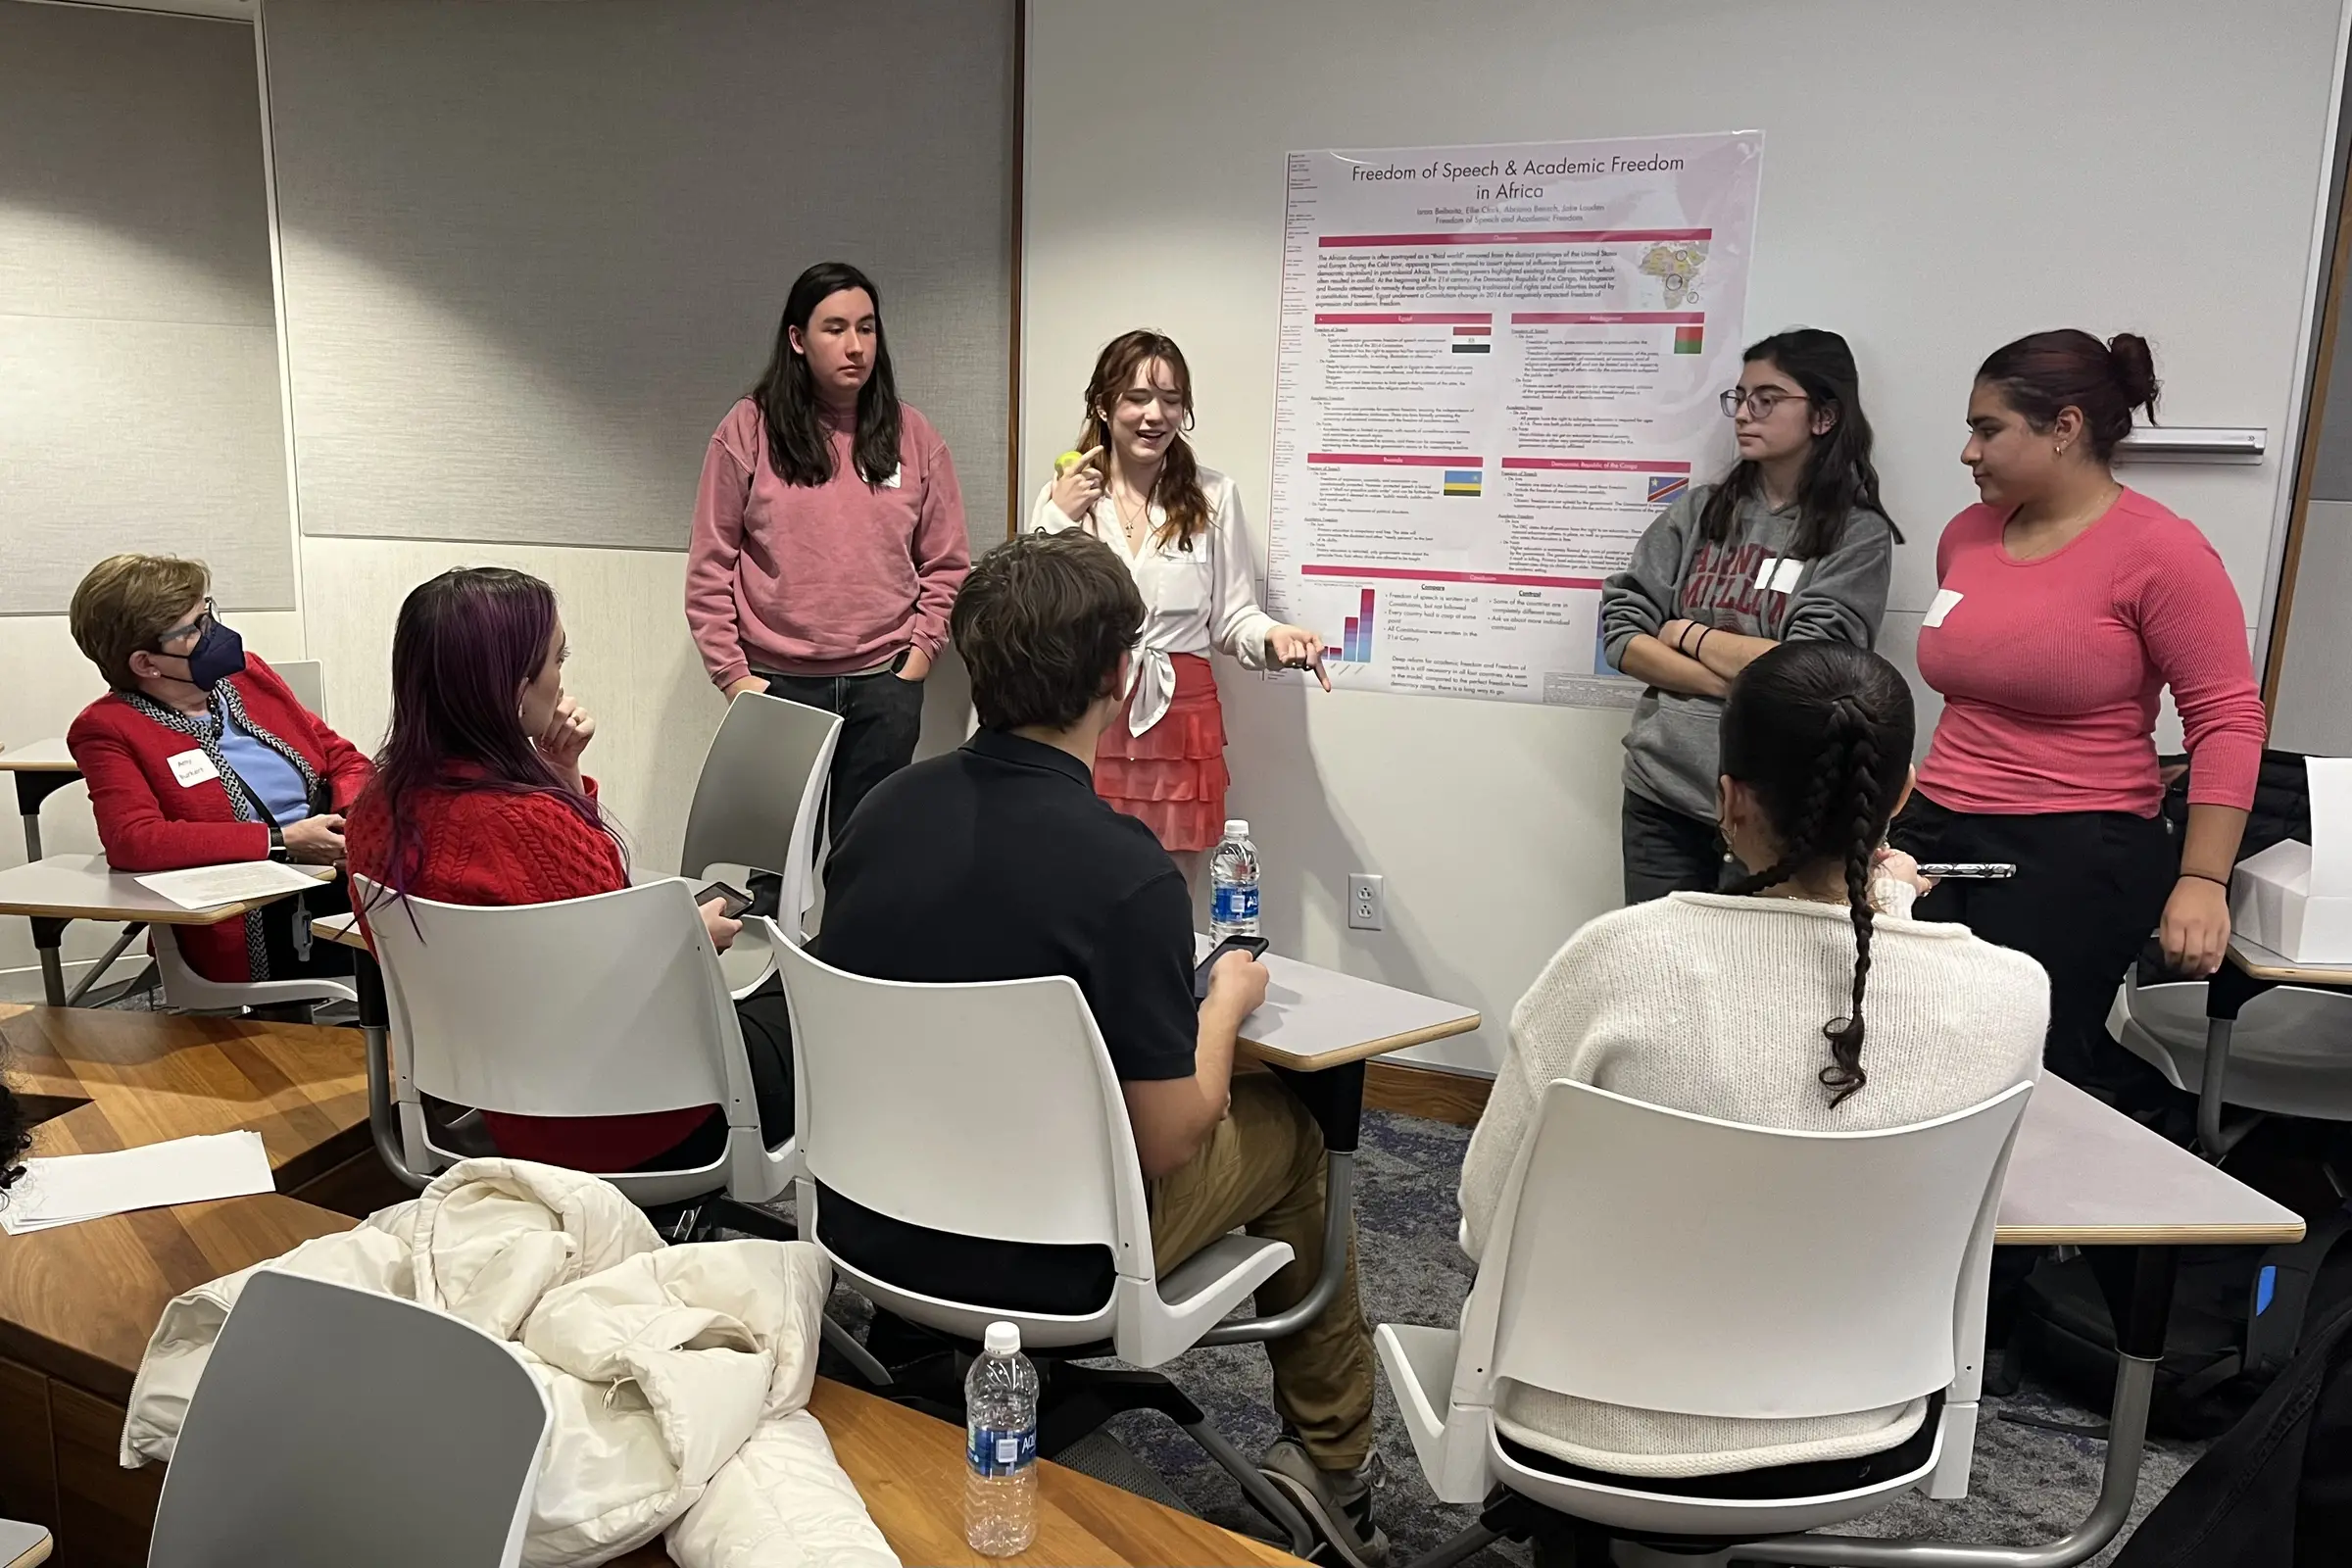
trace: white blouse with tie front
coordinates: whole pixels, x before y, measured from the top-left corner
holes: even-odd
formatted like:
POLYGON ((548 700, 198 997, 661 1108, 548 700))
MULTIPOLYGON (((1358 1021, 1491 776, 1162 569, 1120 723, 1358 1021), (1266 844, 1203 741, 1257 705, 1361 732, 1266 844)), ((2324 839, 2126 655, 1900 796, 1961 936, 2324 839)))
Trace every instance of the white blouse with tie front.
POLYGON ((1194 538, 1189 549, 1155 542, 1166 515, 1156 500, 1150 509, 1150 525, 1141 553, 1130 550, 1112 501, 1105 493, 1085 519, 1071 519, 1053 502, 1051 482, 1041 492, 1032 514, 1032 529, 1054 533, 1079 526, 1106 542, 1128 567, 1146 604, 1147 615, 1130 669, 1130 732, 1139 737, 1159 721, 1169 707, 1176 686, 1171 655, 1226 652, 1251 670, 1267 667, 1267 638, 1277 622, 1258 605, 1253 577, 1253 560, 1236 485, 1228 476, 1203 466, 1198 476, 1210 510, 1209 525, 1194 538))

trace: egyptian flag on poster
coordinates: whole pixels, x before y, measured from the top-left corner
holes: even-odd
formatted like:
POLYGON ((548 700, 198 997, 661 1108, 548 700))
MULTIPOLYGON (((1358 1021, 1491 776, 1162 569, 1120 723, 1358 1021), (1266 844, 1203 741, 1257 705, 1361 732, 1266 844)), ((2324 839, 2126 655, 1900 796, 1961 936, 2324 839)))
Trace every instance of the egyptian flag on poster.
POLYGON ((1455 354, 1486 354, 1492 351, 1492 325, 1490 321, 1474 324, 1456 324, 1452 333, 1451 352, 1455 354))

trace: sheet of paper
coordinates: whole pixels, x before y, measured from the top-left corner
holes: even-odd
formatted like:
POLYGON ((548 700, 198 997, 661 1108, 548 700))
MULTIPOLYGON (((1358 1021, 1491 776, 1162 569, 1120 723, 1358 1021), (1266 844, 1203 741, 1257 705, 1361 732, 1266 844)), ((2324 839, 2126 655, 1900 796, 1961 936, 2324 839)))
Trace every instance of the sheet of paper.
POLYGON ((32 1158, 0 1206, 0 1229, 19 1234, 138 1209, 272 1192, 275 1186, 263 1140, 256 1131, 244 1130, 223 1134, 190 1137, 111 1152, 32 1158))
POLYGON ((240 901, 307 890, 318 886, 318 878, 301 868, 264 859, 138 876, 137 883, 185 908, 198 909, 240 901))
POLYGON ((2314 898, 2352 897, 2352 758, 2309 757, 2306 760, 2312 822, 2312 865, 2309 893, 2314 898))

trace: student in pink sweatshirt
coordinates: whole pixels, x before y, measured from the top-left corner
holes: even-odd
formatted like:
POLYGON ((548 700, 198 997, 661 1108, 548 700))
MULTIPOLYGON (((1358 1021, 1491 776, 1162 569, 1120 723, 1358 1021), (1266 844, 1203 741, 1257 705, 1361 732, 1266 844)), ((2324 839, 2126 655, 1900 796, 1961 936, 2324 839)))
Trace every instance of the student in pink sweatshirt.
POLYGON ((949 611, 969 569, 969 549, 956 478, 947 447, 928 420, 898 400, 875 285, 847 263, 822 263, 802 273, 787 297, 771 361, 757 385, 731 409, 710 441, 696 502, 685 588, 686 617, 712 681, 729 696, 756 690, 837 712, 845 721, 831 768, 829 816, 834 839, 870 787, 910 760, 920 727, 923 681, 947 637, 949 611))
POLYGON ((2037 332, 1996 351, 1980 369, 1967 412, 1971 435, 1962 454, 1984 499, 1947 523, 1936 551, 1939 589, 1918 640, 1918 668, 1946 701, 1911 804, 1894 824, 1891 841, 1923 861, 2012 861, 2014 881, 1945 882, 1916 907, 1919 919, 1962 921, 1983 938, 2036 957, 2052 980, 2047 1066, 2080 1085, 2114 1097, 2145 1074, 2105 1033, 2104 1018, 2126 970, 2153 929, 2170 963, 2192 976, 2214 972, 2229 943, 2228 885, 2257 777, 2267 719, 2251 670, 2244 611, 2219 557, 2195 525, 2114 479, 2109 459, 2139 406, 2153 411, 2159 387, 2146 341, 2122 333, 2106 344, 2080 330, 2037 332), (2191 760, 2187 833, 2176 845, 2160 812, 2163 790, 2153 739, 2161 691, 2171 687, 2191 760))

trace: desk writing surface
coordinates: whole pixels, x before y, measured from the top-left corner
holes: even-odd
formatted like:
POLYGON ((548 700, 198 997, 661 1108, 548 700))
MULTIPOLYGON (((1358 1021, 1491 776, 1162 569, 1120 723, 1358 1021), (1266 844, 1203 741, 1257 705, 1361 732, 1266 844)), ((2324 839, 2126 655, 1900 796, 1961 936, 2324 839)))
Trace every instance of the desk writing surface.
POLYGON ((2046 1070, 2029 1100, 2008 1168, 1998 1210, 1998 1242, 2007 1245, 2267 1245, 2298 1241, 2305 1230, 2301 1218, 2190 1152, 2166 1140, 2046 1070))
POLYGON ((64 738, 47 738, 19 748, 0 750, 0 772, 78 772, 64 738))
POLYGON ((0 1353, 121 1402, 165 1302, 185 1290, 353 1223, 345 1216, 283 1196, 368 1150, 366 1070, 359 1032, 295 1024, 34 1006, 0 1015, 0 1054, 13 1088, 39 1116, 32 1152, 35 1155, 100 1152, 186 1136, 252 1128, 263 1140, 281 1193, 147 1210, 0 1239, 0 1353))
MULTIPOLYGON (((1266 1001, 1243 1022, 1240 1041, 1252 1056, 1275 1064, 1306 1071, 1332 1067, 1475 1030, 1483 1020, 1475 1009, 1269 953, 1262 959, 1270 973, 1266 1001)), ((1211 937, 1196 933, 1196 961, 1206 956, 1214 945, 1211 937)))
POLYGON ((2246 973, 2256 978, 2281 983, 2317 986, 2352 986, 2352 963, 2310 964, 2299 962, 2233 933, 2230 945, 2230 960, 2246 973))
MULTIPOLYGON (((142 920, 154 925, 207 926, 220 923, 292 895, 280 893, 267 898, 246 900, 191 910, 140 885, 130 873, 114 871, 100 855, 59 855, 0 871, 0 915, 110 921, 142 920)), ((318 875, 321 881, 332 875, 328 867, 298 867, 318 875)))
POLYGON ((368 951, 366 939, 360 931, 357 914, 346 912, 319 917, 313 920, 311 927, 314 939, 362 951, 368 951))

